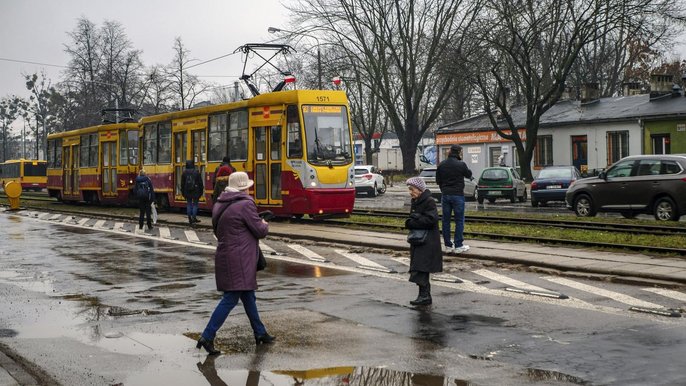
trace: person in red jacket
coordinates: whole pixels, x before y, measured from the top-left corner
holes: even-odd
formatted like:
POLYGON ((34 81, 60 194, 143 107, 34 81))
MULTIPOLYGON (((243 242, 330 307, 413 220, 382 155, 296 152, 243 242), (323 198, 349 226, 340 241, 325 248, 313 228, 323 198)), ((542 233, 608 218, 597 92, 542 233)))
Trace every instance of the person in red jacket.
POLYGON ((216 235, 218 240, 215 256, 215 275, 217 290, 223 292, 222 298, 213 313, 197 344, 197 348, 204 347, 212 356, 221 353, 214 348, 214 340, 217 332, 240 299, 242 303, 254 333, 256 344, 272 343, 275 338, 269 335, 260 319, 256 304, 255 292, 257 285, 258 240, 265 237, 268 232, 268 223, 258 215, 257 208, 252 196, 248 195, 248 190, 254 183, 245 172, 235 172, 230 175, 227 189, 220 196, 212 211, 213 223, 217 225, 216 235))

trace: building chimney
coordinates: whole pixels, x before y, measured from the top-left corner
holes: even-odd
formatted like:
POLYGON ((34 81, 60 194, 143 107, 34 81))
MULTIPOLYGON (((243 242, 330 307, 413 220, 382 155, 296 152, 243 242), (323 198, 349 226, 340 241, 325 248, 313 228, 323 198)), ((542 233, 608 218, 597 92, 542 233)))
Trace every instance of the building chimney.
POLYGON ((630 96, 637 95, 641 94, 641 84, 638 82, 626 82, 624 83, 623 84, 623 95, 626 96, 630 96))
POLYGON ((596 81, 582 84, 581 95, 581 105, 593 103, 599 100, 599 85, 596 81))
POLYGON ((651 74, 651 82, 650 101, 661 99, 671 95, 672 91, 672 76, 667 74, 651 74))

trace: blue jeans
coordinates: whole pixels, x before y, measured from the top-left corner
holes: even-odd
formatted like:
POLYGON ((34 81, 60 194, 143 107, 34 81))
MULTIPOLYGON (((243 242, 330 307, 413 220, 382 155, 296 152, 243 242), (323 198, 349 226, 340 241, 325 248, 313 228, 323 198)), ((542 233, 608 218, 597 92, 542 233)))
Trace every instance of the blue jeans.
POLYGON ((193 218, 197 217, 199 199, 191 198, 190 198, 186 200, 187 202, 187 216, 191 218, 193 218))
POLYGON ((260 319, 256 304, 255 290, 249 291, 226 291, 215 309, 205 329, 202 334, 202 337, 210 341, 214 339, 218 330, 223 324, 231 311, 237 304, 239 300, 243 303, 244 309, 250 321, 255 337, 261 336, 267 334, 266 329, 260 319))
POLYGON ((465 212, 465 201, 464 196, 456 195, 447 195, 443 194, 441 199, 442 211, 442 233, 445 246, 458 248, 463 246, 464 237, 463 239, 465 212), (451 223, 451 216, 453 212, 456 225, 455 229, 454 244, 450 241, 451 223))

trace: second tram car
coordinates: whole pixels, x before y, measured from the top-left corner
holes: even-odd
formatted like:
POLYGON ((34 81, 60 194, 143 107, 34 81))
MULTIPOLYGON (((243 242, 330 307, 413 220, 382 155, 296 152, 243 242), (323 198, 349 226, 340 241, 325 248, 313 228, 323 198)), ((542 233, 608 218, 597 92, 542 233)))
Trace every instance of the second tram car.
POLYGON ((199 203, 201 208, 209 209, 212 205, 211 198, 215 171, 225 156, 229 156, 234 170, 247 172, 255 182, 250 192, 260 210, 268 209, 278 216, 297 216, 325 217, 346 216, 352 212, 355 194, 354 184, 352 132, 346 94, 341 91, 317 90, 291 90, 258 95, 248 100, 156 115, 141 119, 141 165, 152 180, 161 206, 184 207, 186 203, 181 193, 181 176, 187 160, 193 160, 203 177, 205 192, 199 203))
POLYGON ((20 184, 23 190, 31 190, 40 191, 46 187, 47 182, 46 165, 46 161, 42 160, 32 160, 20 159, 18 160, 8 160, 0 165, 0 180, 3 188, 9 181, 14 181, 20 184))
POLYGON ((51 196, 63 201, 84 201, 94 203, 127 204, 132 200, 131 194, 132 186, 139 168, 139 132, 137 123, 116 123, 96 126, 48 135, 47 164, 47 188, 51 196))

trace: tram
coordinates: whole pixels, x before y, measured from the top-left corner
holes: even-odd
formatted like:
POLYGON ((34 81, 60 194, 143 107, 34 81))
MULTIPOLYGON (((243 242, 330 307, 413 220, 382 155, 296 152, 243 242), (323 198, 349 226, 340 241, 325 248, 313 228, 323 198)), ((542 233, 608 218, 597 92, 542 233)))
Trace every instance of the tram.
POLYGON ((131 193, 136 175, 139 169, 139 124, 135 123, 119 123, 105 124, 48 135, 47 160, 47 188, 50 196, 62 201, 85 201, 91 203, 130 204, 133 199, 131 193))
POLYGON ((353 210, 355 192, 354 185, 352 134, 348 102, 344 92, 328 90, 290 90, 260 94, 246 100, 144 117, 140 120, 141 166, 152 180, 160 207, 185 207, 186 203, 181 193, 181 177, 187 160, 192 160, 203 177, 205 193, 200 200, 200 208, 210 209, 215 171, 225 156, 230 158, 232 167, 238 171, 245 171, 255 182, 249 193, 253 196, 260 210, 270 209, 277 216, 337 217, 349 215, 353 210))
POLYGON ((46 165, 46 161, 42 160, 32 160, 20 159, 18 160, 8 160, 0 165, 0 181, 3 188, 9 181, 14 181, 20 184, 23 190, 31 190, 40 191, 46 187, 47 182, 46 165))

